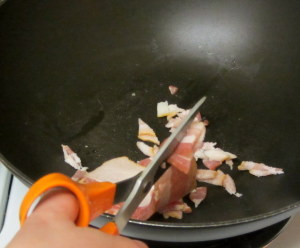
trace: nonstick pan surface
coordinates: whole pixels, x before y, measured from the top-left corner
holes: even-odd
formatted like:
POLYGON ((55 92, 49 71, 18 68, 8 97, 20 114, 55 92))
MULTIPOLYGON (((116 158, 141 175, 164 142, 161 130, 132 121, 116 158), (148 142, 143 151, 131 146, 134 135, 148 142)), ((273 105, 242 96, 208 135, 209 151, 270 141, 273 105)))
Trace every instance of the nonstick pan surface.
POLYGON ((144 156, 136 149, 137 119, 141 118, 156 130, 161 141, 169 135, 164 126, 165 120, 156 118, 156 102, 167 100, 184 108, 191 107, 196 100, 205 95, 209 98, 201 109, 202 115, 210 121, 205 140, 217 142, 219 147, 238 155, 235 165, 244 159, 261 162, 284 169, 285 175, 257 178, 246 172, 232 171, 224 165, 220 169, 234 177, 238 192, 244 194, 240 199, 229 195, 222 188, 209 186, 207 199, 191 214, 186 214, 182 220, 165 220, 157 214, 147 222, 138 222, 133 225, 178 228, 222 227, 237 224, 243 224, 276 216, 287 211, 299 209, 300 201, 299 153, 300 141, 300 97, 300 64, 299 1, 91 1, 60 1, 8 0, 0 9, 0 112, 0 150, 7 166, 25 182, 30 183, 49 172, 61 172, 71 176, 75 171, 64 163, 60 144, 68 144, 79 154, 84 165, 92 169, 111 158, 124 155, 138 161, 144 156), (169 94, 168 86, 172 84, 179 86, 179 92, 173 96, 169 94))

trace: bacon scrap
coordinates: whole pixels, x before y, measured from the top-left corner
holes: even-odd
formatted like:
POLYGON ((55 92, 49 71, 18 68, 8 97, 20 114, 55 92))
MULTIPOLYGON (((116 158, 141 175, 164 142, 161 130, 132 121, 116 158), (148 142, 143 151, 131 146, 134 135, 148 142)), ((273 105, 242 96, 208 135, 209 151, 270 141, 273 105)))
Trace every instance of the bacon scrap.
POLYGON ((77 182, 85 184, 84 183, 96 182, 94 181, 97 181, 88 177, 88 172, 86 171, 81 170, 77 170, 73 176, 72 175, 71 179, 77 182))
POLYGON ((223 186, 225 189, 229 194, 234 195, 241 198, 242 194, 236 192, 236 187, 234 182, 231 176, 227 174, 226 174, 223 182, 223 186))
POLYGON ((194 202, 195 206, 196 209, 199 205, 205 198, 207 194, 207 187, 198 187, 192 191, 191 192, 189 196, 190 200, 194 202))
POLYGON ((198 159, 202 159, 203 164, 209 169, 214 170, 221 165, 224 161, 226 162, 236 158, 237 156, 234 154, 227 152, 226 152, 219 148, 215 148, 216 143, 210 142, 204 142, 202 147, 198 149, 195 153, 195 158, 198 159))
POLYGON ((141 119, 139 117, 138 121, 139 127, 138 134, 138 138, 144 141, 148 141, 153 143, 159 145, 160 143, 153 129, 141 119))
POLYGON ((173 95, 177 93, 178 91, 178 87, 174 86, 175 85, 171 85, 168 87, 171 94, 173 95))
MULTIPOLYGON (((184 118, 188 115, 189 111, 190 110, 185 110, 183 111, 178 113, 176 117, 173 117, 168 119, 168 123, 164 126, 171 129, 168 131, 172 132, 180 125, 184 118)), ((195 117, 194 121, 201 121, 202 119, 201 115, 202 114, 198 113, 197 114, 195 117)))
POLYGON ((241 194, 236 192, 236 187, 234 182, 230 175, 226 174, 225 174, 220 170, 215 171, 211 170, 202 169, 198 169, 196 178, 199 182, 203 182, 215 185, 224 187, 227 192, 232 195, 232 194, 238 197, 242 196, 241 195, 241 194))
POLYGON ((179 210, 173 210, 166 212, 162 212, 164 219, 169 219, 167 218, 173 217, 171 218, 182 219, 183 217, 183 211, 179 210))
POLYGON ((196 179, 199 181, 211 179, 215 178, 217 175, 217 171, 205 169, 198 169, 197 172, 196 179))
POLYGON ((163 216, 166 220, 167 219, 170 217, 178 219, 182 219, 183 215, 183 213, 191 213, 192 211, 192 209, 181 199, 178 200, 169 204, 159 211, 163 216))
POLYGON ((220 170, 215 171, 202 169, 198 169, 196 178, 199 182, 203 182, 211 184, 218 186, 223 186, 223 182, 225 178, 225 174, 220 170), (214 175, 213 177, 207 178, 207 174, 214 175), (215 173, 210 173, 213 172, 215 173), (211 172, 208 172, 209 171, 211 172))
POLYGON ((137 142, 136 144, 140 151, 147 156, 152 157, 156 154, 159 148, 155 145, 152 147, 149 146, 143 142, 137 142))
POLYGON ((87 167, 82 167, 81 160, 78 156, 69 146, 65 145, 61 145, 62 147, 65 162, 72 166, 74 168, 78 170, 83 170, 83 171, 87 169, 87 167))
MULTIPOLYGON (((239 197, 243 194, 237 193, 235 182, 229 174, 225 174, 220 170, 215 170, 224 162, 232 168, 236 155, 215 147, 217 143, 209 142, 203 142, 205 135, 208 121, 202 119, 199 112, 188 129, 185 136, 167 161, 172 166, 166 167, 166 163, 162 163, 162 167, 167 169, 153 186, 131 217, 138 220, 147 220, 156 212, 162 213, 165 218, 173 217, 179 219, 183 218, 183 213, 189 213, 193 210, 181 199, 189 193, 190 200, 194 202, 196 209, 205 198, 207 194, 207 187, 196 187, 196 181, 207 183, 222 187, 230 194, 239 197), (196 159, 202 159, 203 164, 209 169, 197 169, 196 159)), ((148 141, 157 144, 152 147, 140 141, 137 142, 137 147, 148 157, 136 163, 130 160, 126 157, 120 157, 107 161, 102 165, 91 172, 86 172, 87 167, 82 167, 80 157, 67 146, 62 145, 65 161, 78 170, 71 179, 83 183, 87 183, 95 181, 108 181, 116 183, 131 178, 139 173, 151 162, 152 158, 159 149, 156 145, 160 143, 153 129, 141 119, 138 119, 139 129, 138 134, 138 138, 144 141, 148 141)), ((170 104, 166 101, 157 104, 157 116, 162 117, 166 116, 168 121, 166 125, 172 133, 178 126, 190 111, 179 108, 176 104, 170 104)), ((261 163, 257 163, 249 161, 243 161, 238 167, 239 170, 249 170, 250 173, 258 177, 263 176, 280 174, 284 173, 282 168, 271 167, 261 163)), ((124 203, 122 202, 115 205, 105 213, 116 215, 124 203)), ((175 94, 178 88, 171 85, 169 87, 171 94, 175 94)))
POLYGON ((169 119, 175 116, 179 113, 184 111, 185 110, 180 108, 175 104, 168 104, 168 101, 164 101, 166 102, 159 102, 157 105, 157 117, 167 117, 167 119, 169 119))
POLYGON ((250 161, 244 161, 238 166, 238 170, 249 170, 249 173, 253 175, 258 177, 272 175, 283 174, 284 172, 282 168, 279 168, 268 166, 262 163, 258 163, 250 161))
POLYGON ((77 181, 84 183, 95 181, 101 182, 106 181, 116 183, 126 180, 135 176, 144 170, 144 167, 134 162, 127 157, 123 156, 109 160, 105 162, 94 170, 90 172, 85 171, 81 173, 78 171, 74 174, 72 178, 77 181))
POLYGON ((229 159, 230 160, 226 160, 225 163, 229 166, 232 171, 233 169, 233 160, 229 159))

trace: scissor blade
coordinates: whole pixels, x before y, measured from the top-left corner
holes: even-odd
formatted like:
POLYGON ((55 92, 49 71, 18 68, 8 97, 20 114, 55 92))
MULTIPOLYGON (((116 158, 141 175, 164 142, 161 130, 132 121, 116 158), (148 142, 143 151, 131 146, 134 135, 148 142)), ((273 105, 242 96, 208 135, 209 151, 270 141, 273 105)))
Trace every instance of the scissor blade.
POLYGON ((124 204, 115 217, 114 221, 118 227, 120 234, 124 228, 132 215, 138 206, 145 197, 151 188, 154 183, 154 177, 156 173, 158 168, 173 152, 185 135, 187 129, 189 125, 193 120, 198 111, 199 107, 203 104, 207 97, 202 97, 194 106, 189 112, 182 122, 171 135, 167 140, 161 147, 154 157, 151 162, 142 173, 136 182, 132 190, 124 204))

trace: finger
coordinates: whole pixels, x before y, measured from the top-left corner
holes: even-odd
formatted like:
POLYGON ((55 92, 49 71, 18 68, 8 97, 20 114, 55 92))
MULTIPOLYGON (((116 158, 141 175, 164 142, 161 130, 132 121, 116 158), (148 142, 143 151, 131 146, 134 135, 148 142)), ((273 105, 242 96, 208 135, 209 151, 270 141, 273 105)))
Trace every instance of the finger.
POLYGON ((136 244, 138 247, 139 248, 148 248, 148 246, 144 243, 140 241, 136 240, 133 240, 136 244))
POLYGON ((64 221, 65 220, 74 222, 78 215, 79 207, 78 202, 75 196, 67 190, 63 189, 58 189, 56 190, 52 190, 47 193, 40 201, 32 214, 34 216, 43 216, 44 219, 55 220, 59 219, 64 221))
MULTIPOLYGON (((85 237, 85 243, 80 245, 85 245, 86 247, 95 248, 117 248, 115 247, 122 248, 147 248, 148 246, 142 242, 137 240, 130 239, 126 237, 118 236, 107 234, 98 230, 99 229, 89 228, 80 228, 81 230, 81 234, 85 237)), ((77 229, 79 229, 79 228, 78 226, 77 229)))

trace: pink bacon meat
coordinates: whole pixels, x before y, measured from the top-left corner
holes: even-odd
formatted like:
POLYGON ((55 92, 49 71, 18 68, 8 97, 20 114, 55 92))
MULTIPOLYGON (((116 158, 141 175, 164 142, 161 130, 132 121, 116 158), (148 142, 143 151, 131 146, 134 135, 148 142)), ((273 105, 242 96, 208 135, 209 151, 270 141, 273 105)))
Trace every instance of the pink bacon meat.
POLYGON ((173 85, 169 85, 168 90, 169 88, 170 93, 173 95, 177 93, 178 91, 178 87, 177 87, 173 85))
POLYGON ((62 147, 65 162, 72 166, 74 168, 78 170, 84 170, 88 169, 86 167, 82 167, 81 160, 78 156, 69 146, 65 145, 61 145, 62 147))
MULTIPOLYGON (((197 168, 196 161, 192 158, 189 169, 188 173, 184 173, 176 168, 175 166, 171 166, 167 169, 154 185, 145 198, 141 203, 132 216, 133 219, 142 220, 146 220, 150 218, 155 212, 159 212, 164 210, 167 205, 180 199, 187 194, 193 190, 196 186, 196 176, 197 168), (177 183, 182 182, 184 183, 177 183)), ((121 204, 116 205, 105 213, 116 214, 119 207, 121 207, 121 204)))
POLYGON ((183 139, 179 144, 173 154, 169 157, 167 161, 173 166, 174 166, 184 173, 188 173, 191 162, 194 158, 194 153, 197 148, 202 145, 206 130, 205 126, 203 122, 195 121, 194 121, 189 128, 186 135, 183 139))
POLYGON ((207 192, 207 187, 197 187, 196 189, 192 190, 189 196, 190 200, 194 202, 195 206, 196 209, 202 201, 206 198, 207 192))

